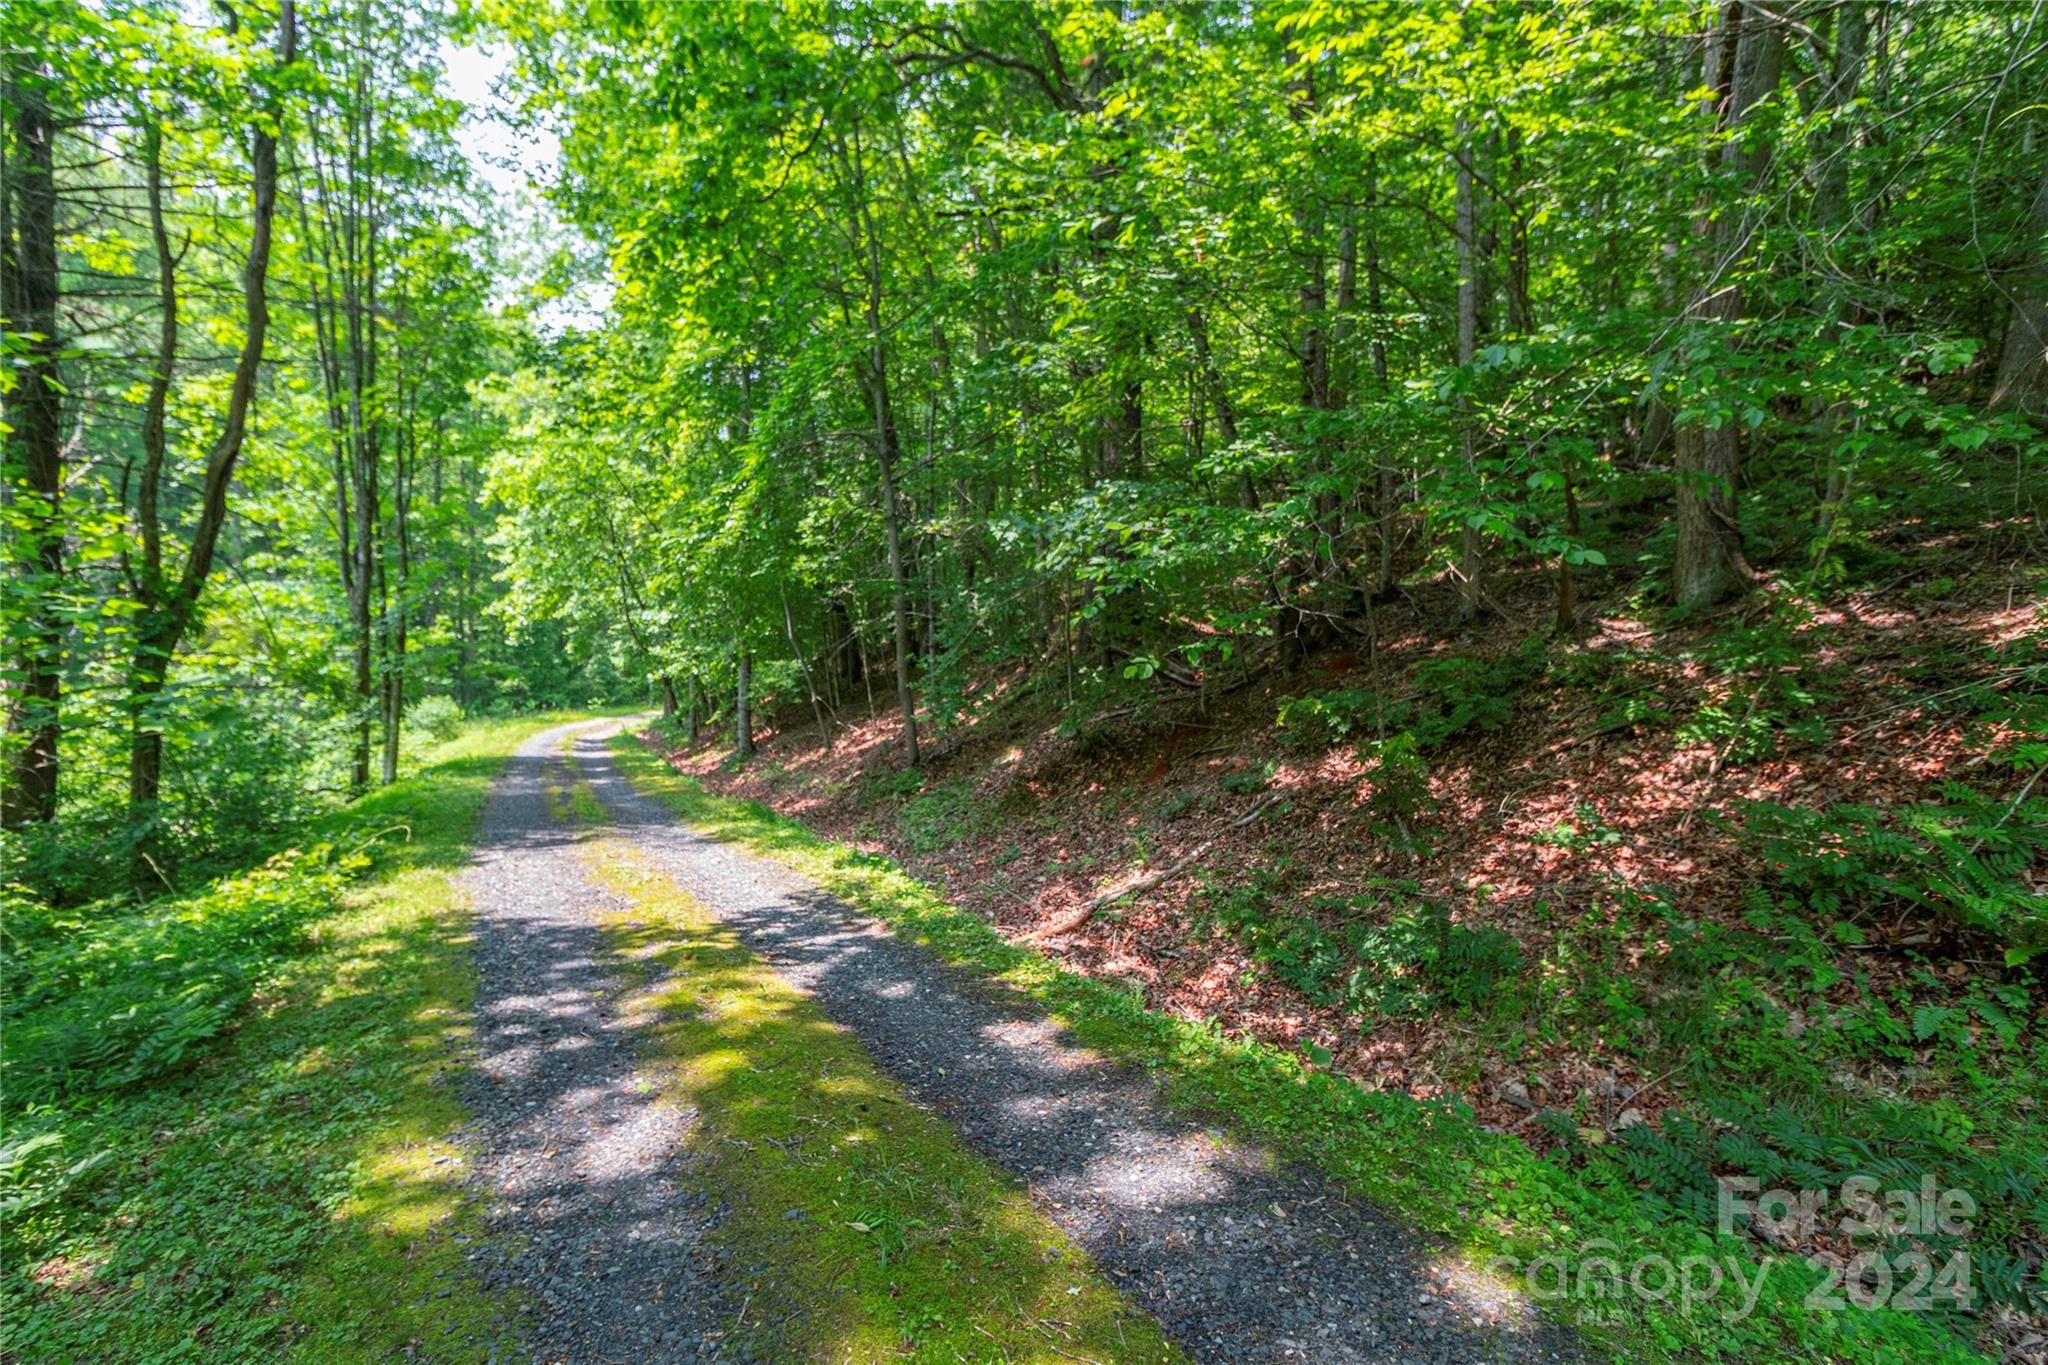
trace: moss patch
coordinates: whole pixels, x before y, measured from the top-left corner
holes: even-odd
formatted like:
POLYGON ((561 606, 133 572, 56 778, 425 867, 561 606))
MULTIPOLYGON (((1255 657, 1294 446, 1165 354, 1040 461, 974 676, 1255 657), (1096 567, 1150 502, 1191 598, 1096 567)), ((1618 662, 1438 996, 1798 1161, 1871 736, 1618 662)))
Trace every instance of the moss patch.
POLYGON ((968 1149, 944 1122, 913 1104, 875 1065, 860 1043, 766 965, 688 895, 621 841, 602 837, 585 846, 592 879, 631 905, 607 922, 613 944, 643 974, 635 1005, 646 1011, 671 1099, 698 1112, 699 1179, 730 1213, 715 1235, 729 1242, 734 1266, 759 1268, 735 1292, 744 1305, 738 1327, 767 1358, 839 1361, 897 1358, 1035 1361, 1181 1359, 1155 1323, 1105 1282, 1084 1253, 1032 1207, 1023 1190, 968 1149))

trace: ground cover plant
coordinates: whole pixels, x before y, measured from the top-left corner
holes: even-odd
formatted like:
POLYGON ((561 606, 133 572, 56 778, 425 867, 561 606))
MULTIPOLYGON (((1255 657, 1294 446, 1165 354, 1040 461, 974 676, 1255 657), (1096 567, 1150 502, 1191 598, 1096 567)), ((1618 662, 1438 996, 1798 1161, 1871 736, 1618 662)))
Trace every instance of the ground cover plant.
MULTIPOLYGON (((958 962, 995 975, 1057 1011, 1090 1044, 1154 1068, 1177 1099, 1240 1124, 1293 1157, 1315 1161, 1362 1191, 1467 1244, 1475 1258, 1501 1265, 1527 1266, 1570 1237, 1662 1255, 1751 1258, 1756 1249, 1664 1215, 1662 1202, 1642 1199, 1616 1168, 1574 1168, 1544 1161, 1511 1136, 1488 1132, 1465 1106, 1417 1102, 1405 1095, 1361 1087, 1331 1072, 1328 1052, 1284 1049, 1145 1007, 1141 994, 1068 971, 1038 953, 1010 943, 884 858, 820 838, 763 805, 716 796, 622 739, 613 747, 635 783, 660 797, 696 827, 786 861, 854 905, 958 962)), ((1895 1349, 1930 1358, 1979 1358, 1955 1327, 1912 1314, 1829 1315, 1803 1306, 1820 1272, 1794 1261, 1765 1276, 1753 1313, 1687 1312, 1651 1297, 1619 1308, 1596 1295, 1558 1294, 1545 1306, 1579 1321, 1598 1343, 1626 1354, 1658 1359, 1697 1352, 1831 1357, 1895 1349)))

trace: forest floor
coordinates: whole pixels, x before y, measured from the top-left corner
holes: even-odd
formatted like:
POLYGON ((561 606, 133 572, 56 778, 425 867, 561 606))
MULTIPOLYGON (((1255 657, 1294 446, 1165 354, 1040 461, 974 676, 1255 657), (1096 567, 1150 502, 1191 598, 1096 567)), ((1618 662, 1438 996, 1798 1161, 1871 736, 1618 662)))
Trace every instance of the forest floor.
MULTIPOLYGON (((1728 1133, 1747 1127, 1774 1151, 1842 1150, 1861 1137, 1954 1183, 2025 1189, 1991 1224, 1987 1263, 2002 1280, 1962 1330, 2017 1359, 2048 1360, 2048 1335, 2022 1284, 2039 1280, 2048 1232, 2039 975, 2006 967, 1996 944, 1921 906, 1809 919, 1786 897, 1784 851, 1759 839, 1756 802, 1810 812, 1940 802, 1968 784, 1984 810, 2014 812, 2029 794, 2009 760, 2048 684, 2043 571, 2022 531, 2003 541, 1996 530, 1970 541, 1905 528, 1884 584, 1816 606, 1767 590, 1737 613, 1674 627, 1635 607, 1620 586, 1582 615, 1580 639, 1546 644, 1550 583, 1539 573, 1494 580, 1497 615, 1448 633, 1438 586, 1382 610, 1378 650, 1331 650, 1236 686, 1162 692, 1075 725, 1056 678, 1006 672, 974 688, 967 722, 927 738, 924 768, 900 772, 895 715, 848 706, 827 745, 801 699, 781 709, 747 765, 721 741, 670 757, 718 793, 757 800, 827 836, 892 859, 1001 933, 1171 1015, 1289 1051, 1368 1090, 1463 1105, 1479 1124, 1577 1170, 1634 1151, 1681 1205, 1728 1133), (1387 768, 1361 736, 1422 718, 1436 725, 1423 783, 1405 802, 1384 800, 1387 768), (1060 933, 1078 908, 1127 886, 1141 889, 1060 933), (1428 953, 1447 939, 1471 946, 1471 970, 1428 953), (1359 962, 1376 952, 1399 965, 1360 986, 1359 962)), ((2025 852, 1996 875, 2038 907, 2045 869, 2025 852)), ((1773 1248, 1844 1261, 1849 1244, 1795 1234, 1773 1248)), ((1847 1168, 1848 1156, 1801 1168, 1808 1184, 1847 1168)), ((1952 864, 1976 855, 1983 840, 1933 849, 1952 864)))

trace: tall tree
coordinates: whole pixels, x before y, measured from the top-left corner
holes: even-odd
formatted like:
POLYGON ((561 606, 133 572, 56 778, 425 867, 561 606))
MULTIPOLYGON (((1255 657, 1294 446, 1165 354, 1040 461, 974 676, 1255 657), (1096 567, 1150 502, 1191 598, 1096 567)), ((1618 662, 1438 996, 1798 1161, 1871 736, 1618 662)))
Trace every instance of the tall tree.
POLYGON ((132 875, 139 886, 150 878, 148 833, 155 822, 162 778, 163 734, 156 708, 175 654, 196 619, 228 512, 230 489, 247 434, 270 318, 266 293, 278 184, 277 140, 285 114, 283 73, 296 61, 297 21, 295 0, 281 0, 277 21, 275 63, 250 131, 250 229, 242 279, 243 333, 223 416, 204 463, 199 500, 181 568, 165 560, 161 489, 165 461, 163 413, 177 357, 177 293, 163 214, 159 133, 147 131, 152 236, 158 253, 161 318, 160 340, 146 408, 144 463, 136 493, 135 514, 144 551, 140 564, 131 566, 131 590, 139 609, 128 673, 129 705, 132 713, 128 795, 137 859, 132 875))
POLYGON ((62 382, 58 322, 57 186, 53 155, 60 125, 52 108, 52 75, 46 65, 11 53, 0 59, 0 105, 9 113, 0 135, 0 326, 23 351, 17 370, 8 375, 8 412, 0 477, 4 477, 9 538, 7 637, 6 772, 0 775, 0 827, 49 822, 57 810, 61 716, 63 630, 58 590, 64 571, 62 382))

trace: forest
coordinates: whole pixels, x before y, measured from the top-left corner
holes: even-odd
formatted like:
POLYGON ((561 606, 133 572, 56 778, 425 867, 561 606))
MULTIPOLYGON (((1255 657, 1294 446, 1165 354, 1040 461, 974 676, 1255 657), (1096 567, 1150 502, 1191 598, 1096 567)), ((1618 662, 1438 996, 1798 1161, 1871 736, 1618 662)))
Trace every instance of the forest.
POLYGON ((0 1360, 1690 1359, 2048 1361, 2048 69, 2048 9, 2030 0, 526 0, 7 0, 0 18, 0 1360))

